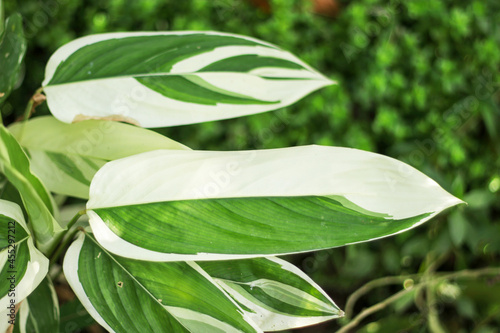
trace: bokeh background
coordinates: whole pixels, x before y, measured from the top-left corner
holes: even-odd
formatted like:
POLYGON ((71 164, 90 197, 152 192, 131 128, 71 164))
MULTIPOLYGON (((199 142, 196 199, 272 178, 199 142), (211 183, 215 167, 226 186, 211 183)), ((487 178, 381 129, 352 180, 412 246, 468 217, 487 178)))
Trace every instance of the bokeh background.
MULTIPOLYGON (((43 80, 45 63, 58 47, 75 38, 93 33, 123 31, 190 30, 214 30, 247 35, 280 45, 339 83, 314 93, 294 105, 277 111, 236 119, 163 129, 158 131, 195 149, 232 150, 273 148, 310 144, 331 145, 356 148, 384 154, 406 162, 433 178, 445 189, 469 204, 448 211, 424 225, 405 233, 377 241, 314 253, 287 257, 320 284, 342 309, 350 295, 369 281, 376 280, 377 287, 366 291, 354 305, 351 317, 380 302, 381 309, 362 320, 351 332, 500 332, 500 275, 481 275, 476 271, 500 266, 500 2, 496 0, 394 0, 341 0, 150 0, 136 1, 112 0, 4 0, 5 16, 17 11, 23 15, 28 46, 24 69, 24 81, 2 108, 2 116, 10 122, 21 115, 28 100, 43 80)), ((62 307, 61 332, 77 332, 92 323, 76 301, 71 301, 62 307)), ((348 321, 333 321, 293 332, 334 332, 348 321)), ((49 113, 43 104, 34 116, 49 113)), ((84 331, 98 332, 99 328, 93 327, 84 331)))

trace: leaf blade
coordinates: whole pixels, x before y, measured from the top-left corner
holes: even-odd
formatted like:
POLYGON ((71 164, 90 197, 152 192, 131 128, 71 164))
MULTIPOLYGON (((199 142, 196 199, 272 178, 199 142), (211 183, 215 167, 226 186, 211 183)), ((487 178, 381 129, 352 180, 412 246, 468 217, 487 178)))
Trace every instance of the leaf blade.
POLYGON ((18 305, 35 290, 45 277, 48 271, 48 259, 35 247, 22 213, 21 209, 18 205, 8 201, 0 200, 0 242, 2 247, 0 249, 0 277, 4 282, 0 286, 0 302, 2 319, 0 322, 0 330, 5 331, 11 324, 11 320, 15 319, 15 315, 10 310, 11 305, 18 305))
POLYGON ((22 304, 17 316, 15 328, 15 332, 24 333, 28 332, 33 333, 56 332, 59 330, 59 305, 56 293, 52 282, 48 276, 47 276, 29 296, 22 304))
POLYGON ((92 118, 110 118, 119 119, 149 127, 169 126, 230 118, 272 110, 288 105, 310 93, 333 82, 317 72, 294 56, 272 45, 252 38, 224 33, 187 31, 183 32, 131 33, 103 34, 84 37, 63 46, 49 60, 43 85, 51 112, 59 119, 66 122, 92 118))
POLYGON ((31 169, 40 178, 50 191, 66 195, 87 199, 90 182, 97 170, 109 161, 143 152, 159 149, 188 149, 187 147, 152 131, 121 123, 102 120, 90 120, 72 124, 63 123, 50 116, 45 116, 32 119, 24 123, 17 123, 9 127, 10 131, 19 142, 30 153, 31 169))
POLYGON ((271 331, 292 329, 315 324, 342 316, 343 312, 338 308, 325 292, 306 275, 293 265, 281 259, 273 257, 261 258, 231 261, 213 261, 199 262, 200 266, 222 286, 242 307, 250 318, 264 331, 271 331))
POLYGON ((407 230, 424 222, 444 209, 462 202, 448 193, 436 183, 416 170, 401 172, 400 167, 410 167, 400 162, 384 156, 352 149, 314 146, 243 152, 159 151, 142 154, 111 162, 97 173, 91 185, 90 199, 87 205, 91 225, 99 242, 111 252, 132 258, 163 261, 182 260, 217 260, 265 256, 316 250, 376 239, 407 230), (387 178, 387 174, 394 178, 390 182, 387 178))
POLYGON ((211 325, 218 325, 232 332, 254 332, 258 331, 245 321, 237 306, 228 299, 226 295, 196 269, 196 264, 178 263, 156 263, 126 259, 110 255, 88 236, 82 233, 70 247, 64 261, 63 268, 71 286, 85 307, 95 320, 111 332, 142 332, 146 329, 155 332, 169 331, 182 332, 208 332, 212 329, 211 325), (197 330, 200 326, 205 330, 197 330))

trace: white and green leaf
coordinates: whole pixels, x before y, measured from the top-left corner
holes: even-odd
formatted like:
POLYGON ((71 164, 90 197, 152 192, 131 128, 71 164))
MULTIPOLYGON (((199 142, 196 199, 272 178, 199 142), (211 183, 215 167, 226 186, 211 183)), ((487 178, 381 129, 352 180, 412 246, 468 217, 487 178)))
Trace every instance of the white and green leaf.
POLYGON ((0 171, 17 190, 21 197, 25 208, 31 221, 33 221, 32 226, 37 245, 40 250, 45 251, 49 247, 49 243, 53 238, 54 235, 62 231, 61 227, 54 216, 57 214, 57 209, 50 194, 38 177, 32 173, 29 160, 22 148, 9 131, 2 125, 0 125, 0 171))
POLYGON ((272 110, 289 105, 315 90, 334 83, 288 52, 268 43, 244 36, 214 32, 185 31, 181 32, 159 32, 113 33, 87 36, 73 41, 63 46, 54 53, 47 65, 43 85, 49 107, 54 116, 64 122, 71 122, 91 118, 103 118, 126 121, 146 127, 159 127, 186 124, 237 117, 272 110))
POLYGON ((0 285, 0 310, 1 308, 0 332, 5 332, 11 324, 10 309, 11 306, 19 306, 24 299, 29 296, 42 281, 48 272, 48 260, 40 251, 35 248, 32 237, 26 224, 21 209, 18 205, 8 201, 0 200, 0 278, 2 282, 0 285))
POLYGON ((153 262, 136 260, 119 257, 111 254, 101 247, 89 234, 81 233, 68 250, 63 263, 64 273, 71 287, 91 316, 109 332, 123 332, 127 333, 140 332, 261 332, 246 316, 231 298, 194 262, 153 262))
POLYGON ((188 149, 188 148, 153 131, 121 123, 102 120, 88 120, 73 124, 63 123, 50 116, 35 118, 23 123, 17 123, 9 127, 12 134, 27 151, 30 157, 31 169, 40 178, 50 191, 61 194, 88 199, 89 187, 92 178, 99 168, 109 161, 144 152, 160 149, 188 149))
POLYGON ((47 276, 29 296, 22 303, 17 316, 13 333, 36 333, 59 332, 59 304, 56 292, 52 282, 48 276, 47 276))
POLYGON ((371 240, 402 232, 419 225, 447 208, 462 203, 428 177, 407 165, 389 157, 354 149, 318 146, 305 146, 291 148, 251 151, 225 152, 195 151, 153 151, 110 162, 97 172, 90 186, 90 199, 87 204, 90 225, 98 241, 108 250, 118 255, 137 259, 158 261, 238 259, 317 250, 371 240))
POLYGON ((224 290, 230 294, 252 320, 264 331, 273 331, 291 329, 315 324, 343 316, 343 312, 339 309, 326 293, 304 273, 288 262, 274 257, 227 261, 204 261, 198 263, 224 290))

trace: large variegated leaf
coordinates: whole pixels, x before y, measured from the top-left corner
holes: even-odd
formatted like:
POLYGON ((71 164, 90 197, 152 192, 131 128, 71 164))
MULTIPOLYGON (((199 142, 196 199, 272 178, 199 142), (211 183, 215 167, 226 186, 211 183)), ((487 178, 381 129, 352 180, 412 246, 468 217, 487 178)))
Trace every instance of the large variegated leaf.
POLYGON ((70 285, 89 313, 100 324, 110 332, 140 333, 147 332, 260 332, 224 291, 194 262, 157 262, 141 261, 114 256, 98 245, 90 235, 81 232, 78 238, 68 249, 63 265, 65 275, 70 285))
POLYGON ((9 131, 2 125, 0 125, 0 172, 4 174, 11 184, 18 190, 30 219, 33 223, 31 223, 38 248, 43 251, 47 250, 49 243, 53 238, 53 235, 63 230, 54 217, 57 211, 50 194, 40 180, 31 172, 29 160, 22 148, 9 131))
MULTIPOLYGON (((27 43, 23 33, 22 15, 16 13, 10 16, 5 23, 5 30, 0 35, 0 106, 5 101, 18 79, 21 65, 27 47, 27 43)), ((4 20, 1 16, 0 20, 4 20)))
POLYGON ((8 201, 0 200, 0 310, 0 332, 6 332, 7 328, 14 322, 17 309, 23 300, 39 285, 46 275, 48 271, 48 259, 39 251, 35 248, 32 238, 25 222, 21 208, 17 205, 8 201))
POLYGON ((420 172, 401 162, 381 155, 353 149, 317 146, 300 147, 269 150, 228 152, 190 151, 154 151, 110 162, 98 171, 91 184, 89 201, 87 205, 90 224, 99 242, 111 252, 132 258, 163 261, 184 260, 217 260, 255 257, 316 250, 376 239, 407 230, 424 222, 446 208, 462 202, 445 191, 435 182, 420 172))
POLYGON ((35 118, 27 122, 14 124, 9 129, 19 142, 27 151, 30 155, 31 169, 40 178, 50 191, 66 195, 83 198, 88 198, 90 182, 97 170, 108 161, 148 151, 159 149, 186 149, 188 148, 155 132, 134 126, 121 123, 102 120, 90 120, 72 124, 63 123, 50 116, 35 118))
POLYGON ((106 118, 131 122, 146 127, 161 127, 237 117, 276 109, 293 103, 313 91, 333 83, 291 54, 272 45, 252 38, 224 33, 191 31, 186 32, 113 33, 87 36, 68 43, 56 51, 47 64, 43 85, 49 107, 54 116, 66 123, 89 118, 106 118))
POLYGON ((59 305, 57 296, 52 282, 48 276, 47 276, 31 294, 22 302, 16 321, 13 333, 36 333, 59 332, 59 305))
POLYGON ((238 302, 252 320, 264 331, 273 331, 291 329, 314 324, 342 316, 343 312, 339 309, 326 293, 305 274, 296 267, 284 260, 273 257, 227 261, 204 261, 198 263, 206 272, 238 302))

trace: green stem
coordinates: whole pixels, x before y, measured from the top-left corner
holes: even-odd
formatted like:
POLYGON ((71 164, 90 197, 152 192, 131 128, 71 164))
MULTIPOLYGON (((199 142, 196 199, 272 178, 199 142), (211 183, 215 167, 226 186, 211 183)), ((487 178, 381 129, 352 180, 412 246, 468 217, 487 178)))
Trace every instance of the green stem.
POLYGON ((59 245, 50 258, 50 266, 57 262, 63 251, 68 247, 70 243, 74 238, 75 235, 80 231, 80 227, 78 227, 67 233, 67 235, 64 239, 59 245))
POLYGON ((426 286, 429 284, 436 284, 441 281, 463 278, 475 278, 486 275, 496 275, 500 274, 500 267, 490 267, 486 268, 473 270, 463 270, 458 272, 448 273, 435 273, 432 281, 426 280, 422 277, 422 281, 411 288, 402 290, 386 299, 364 310, 355 317, 347 324, 335 332, 337 333, 346 333, 361 323, 364 318, 383 309, 392 303, 393 303, 411 291, 417 288, 421 288, 426 286))
POLYGON ((65 245, 69 242, 68 239, 72 240, 72 237, 67 237, 65 241, 62 242, 64 237, 68 234, 70 230, 81 216, 85 214, 87 210, 81 210, 73 217, 67 225, 67 229, 56 236, 49 249, 45 255, 50 258, 51 264, 55 258, 55 254, 60 255, 60 253, 64 248, 65 245))
POLYGON ((40 87, 35 92, 32 98, 31 97, 26 107, 23 115, 23 119, 24 121, 28 120, 31 115, 34 103, 35 103, 34 97, 39 94, 44 90, 42 89, 44 88, 40 87))
POLYGON ((426 284, 424 290, 426 298, 426 307, 428 327, 431 333, 446 333, 446 331, 441 323, 439 319, 439 314, 436 306, 437 302, 435 292, 437 284, 433 274, 446 258, 446 254, 436 259, 434 257, 434 253, 431 251, 427 256, 427 267, 421 280, 426 284))

